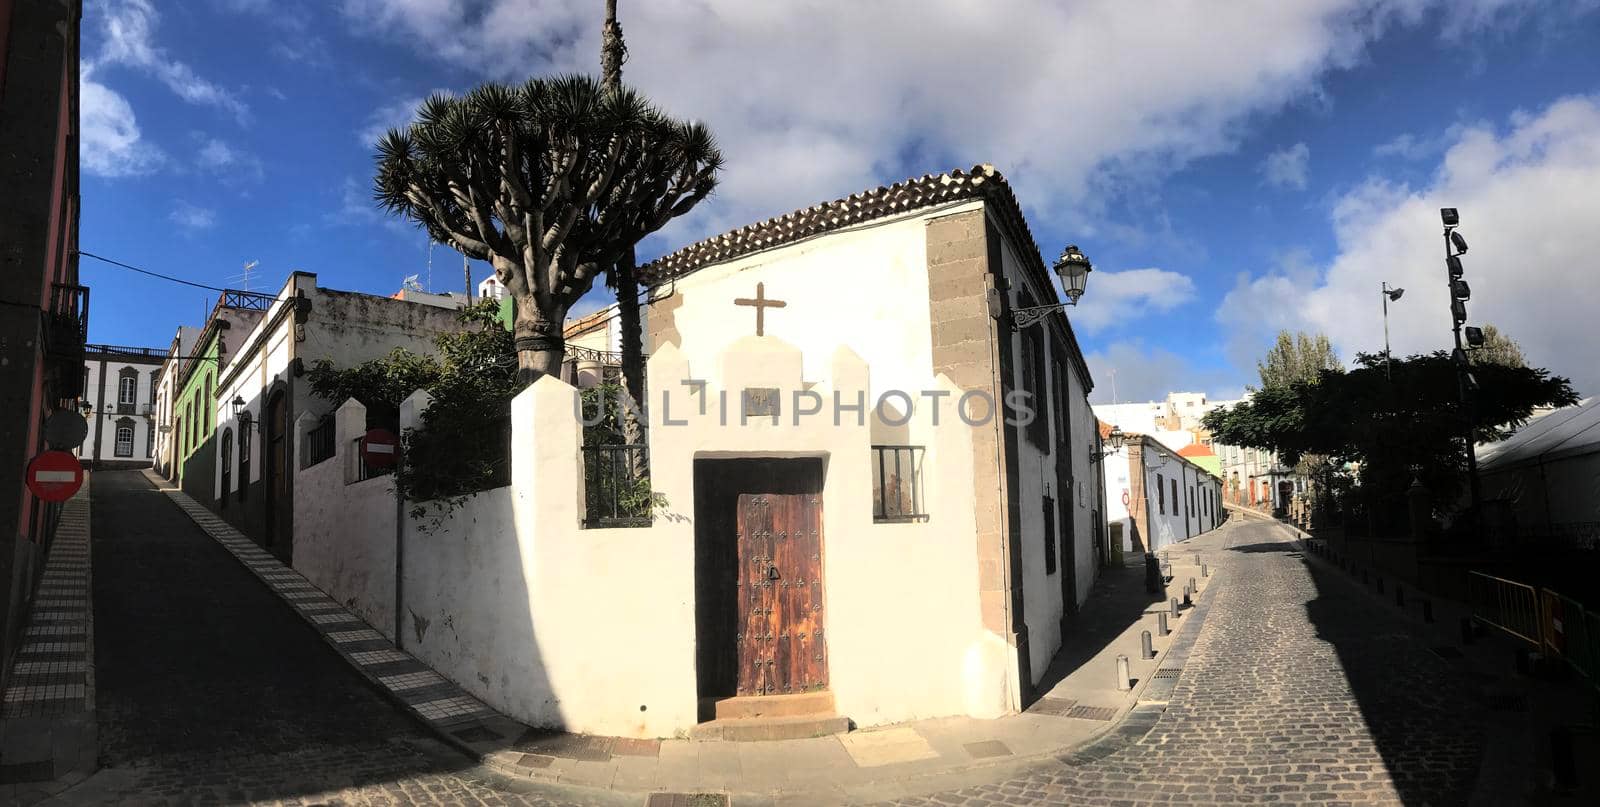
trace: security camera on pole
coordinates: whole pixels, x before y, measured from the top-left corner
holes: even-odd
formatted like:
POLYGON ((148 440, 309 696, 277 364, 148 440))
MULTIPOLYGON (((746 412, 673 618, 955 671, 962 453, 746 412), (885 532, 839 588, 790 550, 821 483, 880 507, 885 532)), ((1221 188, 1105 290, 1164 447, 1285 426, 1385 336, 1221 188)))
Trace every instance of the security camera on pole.
POLYGON ((1460 257, 1468 251, 1466 240, 1456 229, 1460 223, 1456 208, 1441 208, 1448 285, 1450 290, 1454 343, 1452 359, 1457 371, 1459 397, 1465 417, 1465 433, 1464 437, 1469 483, 1471 512, 1475 524, 1480 515, 1481 496, 1475 453, 1475 441, 1470 394, 1478 385, 1468 362, 1467 347, 1476 348, 1485 344, 1481 328, 1469 326, 1464 327, 1467 317, 1465 302, 1470 299, 1470 287, 1463 278, 1464 270, 1460 257), (1464 330, 1466 346, 1462 345, 1464 330))

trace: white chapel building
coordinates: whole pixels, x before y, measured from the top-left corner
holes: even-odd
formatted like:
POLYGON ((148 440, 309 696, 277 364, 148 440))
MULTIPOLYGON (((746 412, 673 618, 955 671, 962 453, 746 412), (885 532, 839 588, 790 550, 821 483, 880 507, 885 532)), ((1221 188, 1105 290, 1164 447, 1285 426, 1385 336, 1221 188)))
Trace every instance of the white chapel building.
MULTIPOLYGON (((1026 328, 1014 325, 1014 310, 1059 302, 1056 288, 1009 185, 991 165, 925 176, 790 213, 688 246, 640 268, 653 293, 648 310, 652 473, 674 502, 693 501, 695 592, 696 695, 703 701, 784 693, 822 678, 839 712, 862 726, 949 714, 991 715, 1024 708, 1106 559, 1102 479, 1090 463, 1100 435, 1086 398, 1093 383, 1067 316, 1056 314, 1026 328), (736 433, 726 441, 667 423, 692 406, 700 416, 711 393, 689 394, 695 379, 721 379, 724 413, 780 412, 781 424, 796 423, 818 400, 795 391, 849 387, 837 374, 863 369, 871 432, 845 454, 811 450, 780 428, 736 433), (750 567, 766 564, 772 577, 808 581, 812 599, 767 604, 746 594, 750 567), (773 565, 761 528, 783 532, 785 525, 816 525, 818 548, 773 565), (753 499, 805 495, 783 514, 761 515, 741 509, 753 499), (694 443, 692 474, 662 473, 680 440, 694 443), (1026 400, 1036 416, 1007 418, 1009 400, 1026 400), (756 385, 731 377, 747 370, 768 380, 756 385), (807 628, 814 653, 800 653, 807 628), (775 403, 750 403, 776 390, 775 403), (749 517, 763 527, 738 526, 749 517)), ((813 419, 842 417, 835 397, 813 419)))

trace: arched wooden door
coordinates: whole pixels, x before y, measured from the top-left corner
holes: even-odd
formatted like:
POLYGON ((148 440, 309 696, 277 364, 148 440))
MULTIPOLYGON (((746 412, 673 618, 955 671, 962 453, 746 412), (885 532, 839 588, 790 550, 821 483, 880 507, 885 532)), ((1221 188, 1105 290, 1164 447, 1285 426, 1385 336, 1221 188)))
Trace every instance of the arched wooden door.
POLYGON ((286 395, 279 391, 270 398, 267 407, 264 441, 265 460, 263 469, 265 473, 267 543, 280 558, 286 558, 290 541, 292 499, 289 485, 290 443, 288 436, 288 411, 286 395))

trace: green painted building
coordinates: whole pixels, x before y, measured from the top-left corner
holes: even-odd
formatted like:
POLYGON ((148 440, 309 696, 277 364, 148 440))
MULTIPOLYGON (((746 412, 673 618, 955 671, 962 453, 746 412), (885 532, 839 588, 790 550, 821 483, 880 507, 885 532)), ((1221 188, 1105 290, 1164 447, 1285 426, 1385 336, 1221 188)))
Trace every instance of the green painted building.
POLYGON ((179 360, 177 379, 170 406, 166 409, 173 453, 172 478, 186 493, 209 506, 215 499, 216 454, 214 440, 219 419, 217 393, 220 372, 232 357, 228 337, 237 328, 236 340, 247 333, 262 319, 273 300, 273 296, 229 290, 220 296, 190 355, 179 360))

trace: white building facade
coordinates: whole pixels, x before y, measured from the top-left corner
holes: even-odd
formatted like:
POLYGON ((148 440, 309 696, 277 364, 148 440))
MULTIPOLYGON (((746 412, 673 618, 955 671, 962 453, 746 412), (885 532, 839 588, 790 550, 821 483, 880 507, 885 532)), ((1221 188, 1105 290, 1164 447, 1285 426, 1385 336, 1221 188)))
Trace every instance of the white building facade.
POLYGON ((461 328, 457 308, 318 287, 316 274, 295 271, 250 330, 229 335, 230 358, 220 373, 215 394, 217 440, 210 484, 218 514, 285 560, 291 560, 295 464, 327 446, 298 445, 292 429, 299 416, 308 414, 319 422, 330 419, 336 403, 315 396, 303 375, 314 361, 327 360, 342 369, 385 356, 397 347, 432 354, 436 335, 461 328))
POLYGON ((155 399, 163 354, 157 349, 88 344, 85 354, 85 382, 82 400, 87 409, 88 432, 84 442, 74 451, 88 468, 135 468, 152 466, 156 451, 156 430, 155 399))
MULTIPOLYGON (((424 661, 501 711, 535 725, 630 737, 667 737, 724 730, 726 722, 768 710, 775 696, 799 697, 806 718, 867 726, 952 715, 994 717, 1026 706, 1106 560, 1103 483, 1090 457, 1100 443, 1087 398, 1092 382, 1065 313, 1022 326, 1013 312, 1060 299, 1008 185, 990 166, 926 177, 804 210, 696 244, 640 268, 650 287, 648 444, 653 516, 625 526, 586 513, 596 453, 573 416, 579 390, 556 376, 542 378, 512 402, 511 484, 476 494, 446 514, 417 517, 395 503, 386 479, 362 479, 350 452, 367 414, 349 402, 334 415, 333 455, 295 470, 294 565, 319 586, 357 609, 424 661)), ((419 424, 428 399, 419 392, 401 408, 401 428, 419 424)), ((323 427, 304 414, 296 419, 295 437, 323 427)))
POLYGON ((1134 558, 1148 552, 1156 552, 1214 529, 1226 520, 1222 480, 1181 455, 1174 449, 1147 435, 1128 433, 1123 448, 1106 456, 1101 467, 1108 495, 1107 514, 1109 536, 1124 558, 1134 558))
POLYGON ((153 461, 155 469, 165 477, 171 479, 175 445, 173 430, 173 405, 178 393, 178 380, 183 363, 189 359, 201 332, 200 328, 179 325, 158 373, 155 406, 155 450, 153 461))

